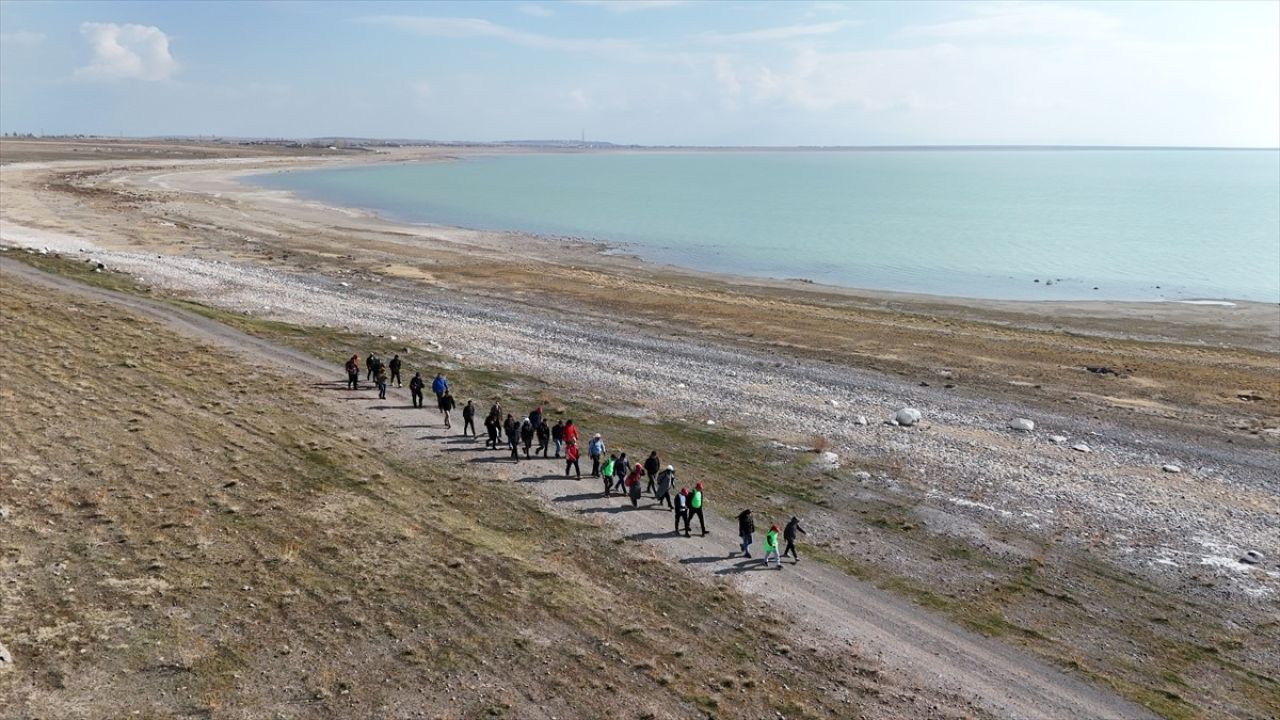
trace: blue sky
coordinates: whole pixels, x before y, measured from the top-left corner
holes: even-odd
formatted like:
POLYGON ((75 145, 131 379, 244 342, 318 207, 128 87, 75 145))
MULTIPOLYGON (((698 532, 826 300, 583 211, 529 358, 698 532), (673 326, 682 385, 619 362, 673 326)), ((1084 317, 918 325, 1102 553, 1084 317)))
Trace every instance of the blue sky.
POLYGON ((144 135, 311 136, 334 135, 460 140, 587 138, 654 145, 1084 144, 1280 146, 1280 2, 897 2, 450 2, 400 3, 206 2, 0 2, 0 131, 144 135))

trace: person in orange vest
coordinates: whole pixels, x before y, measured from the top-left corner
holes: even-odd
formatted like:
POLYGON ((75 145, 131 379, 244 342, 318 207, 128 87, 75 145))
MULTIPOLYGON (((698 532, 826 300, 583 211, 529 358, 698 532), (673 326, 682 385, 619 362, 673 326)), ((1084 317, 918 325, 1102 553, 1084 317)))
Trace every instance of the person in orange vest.
POLYGON ((764 540, 764 559, 766 567, 768 567, 771 559, 777 562, 777 568, 782 570, 782 565, 778 549, 778 536, 779 528, 775 522, 771 527, 764 540))
POLYGON ((698 517, 702 536, 708 534, 705 524, 703 512, 703 484, 699 482, 695 486, 695 488, 689 500, 690 515, 686 523, 686 530, 693 517, 698 517))

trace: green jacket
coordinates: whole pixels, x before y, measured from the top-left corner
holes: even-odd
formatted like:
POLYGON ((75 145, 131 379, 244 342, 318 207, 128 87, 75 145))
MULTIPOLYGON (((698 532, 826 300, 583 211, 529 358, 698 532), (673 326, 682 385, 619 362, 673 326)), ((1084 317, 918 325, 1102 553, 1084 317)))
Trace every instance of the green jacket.
POLYGON ((702 507, 703 493, 699 490, 693 490, 690 506, 694 509, 698 509, 702 507))
POLYGON ((611 457, 609 460, 606 460, 601 470, 603 476, 607 478, 613 476, 615 461, 611 457))
POLYGON ((766 552, 776 551, 778 546, 778 532, 775 530, 770 530, 765 537, 764 548, 766 552))

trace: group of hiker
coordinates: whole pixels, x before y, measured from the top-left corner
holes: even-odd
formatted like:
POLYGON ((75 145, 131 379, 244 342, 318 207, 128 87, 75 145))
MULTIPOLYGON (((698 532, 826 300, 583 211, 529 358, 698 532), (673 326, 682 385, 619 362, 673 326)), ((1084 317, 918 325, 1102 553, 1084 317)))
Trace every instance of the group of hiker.
MULTIPOLYGON (((698 481, 692 490, 682 486, 677 492, 675 467, 669 463, 664 467, 658 451, 654 450, 641 462, 633 463, 625 452, 608 453, 602 434, 596 432, 585 445, 591 463, 590 477, 602 479, 604 497, 620 491, 635 509, 646 492, 654 498, 658 507, 666 506, 674 513, 674 532, 690 538, 692 519, 697 518, 701 535, 707 535, 704 513, 704 485, 698 481), (648 480, 642 490, 641 480, 648 480)), ((560 459, 563 450, 565 462, 564 476, 581 480, 579 430, 572 419, 558 420, 551 426, 541 405, 520 420, 505 411, 499 401, 494 401, 483 421, 486 429, 485 449, 498 450, 503 440, 513 462, 519 462, 522 449, 525 460, 538 456, 551 459, 549 452, 554 448, 554 459, 560 459)), ((781 570, 781 559, 789 555, 798 563, 799 559, 795 547, 796 535, 806 533, 793 516, 782 531, 787 549, 778 553, 778 524, 772 524, 764 540, 764 562, 768 568, 774 561, 781 570)), ((366 379, 375 382, 380 398, 385 400, 388 384, 394 381, 399 388, 402 362, 397 353, 384 363, 376 354, 370 353, 365 360, 366 379)), ((446 429, 451 428, 450 413, 457 407, 448 382, 442 373, 437 373, 431 384, 446 429)), ((751 559, 750 549, 755 531, 754 514, 747 508, 738 515, 741 554, 751 559)), ((353 355, 346 363, 347 389, 359 390, 361 365, 359 355, 353 355)), ((476 438, 474 402, 469 399, 462 409, 464 437, 476 438)), ((416 371, 409 384, 414 408, 423 408, 425 381, 416 371)))

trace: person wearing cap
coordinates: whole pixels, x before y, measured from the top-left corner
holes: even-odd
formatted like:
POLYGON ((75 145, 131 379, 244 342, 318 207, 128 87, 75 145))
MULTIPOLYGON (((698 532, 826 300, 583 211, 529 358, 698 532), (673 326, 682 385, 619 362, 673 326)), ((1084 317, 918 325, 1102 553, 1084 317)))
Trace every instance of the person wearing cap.
POLYGON ((685 537, 690 537, 689 498, 689 491, 687 487, 683 487, 675 499, 674 511, 675 519, 675 527, 674 532, 679 533, 681 521, 683 520, 685 537))
POLYGON ((778 534, 779 528, 775 522, 771 527, 765 538, 764 545, 764 562, 768 568, 771 559, 777 562, 778 569, 782 569, 782 565, 778 551, 778 534))
POLYGON ((661 467, 661 462, 656 450, 653 450, 643 464, 648 479, 646 491, 652 494, 656 497, 655 483, 657 475, 661 467))
POLYGON ((751 509, 745 509, 737 516, 739 528, 739 535, 741 539, 740 547, 740 551, 745 558, 751 558, 750 547, 755 528, 753 515, 751 509))
POLYGON ((689 501, 690 515, 687 523, 691 523, 692 518, 696 516, 698 518, 702 536, 708 534, 703 513, 703 483, 697 483, 689 501))
POLYGON ((807 534, 801 526, 797 517, 793 516, 784 529, 783 534, 786 545, 782 554, 783 558, 789 554, 794 558, 793 564, 798 563, 798 554, 795 548, 795 542, 797 539, 797 532, 800 534, 807 534))
POLYGON ((670 495, 672 489, 675 481, 675 473, 673 465, 669 465, 657 475, 657 479, 656 498, 659 506, 664 504, 669 508, 673 507, 670 495))
POLYGON ((600 433, 595 433, 588 444, 588 454, 592 461, 591 477, 600 478, 600 469, 601 460, 606 450, 605 444, 600 433))

